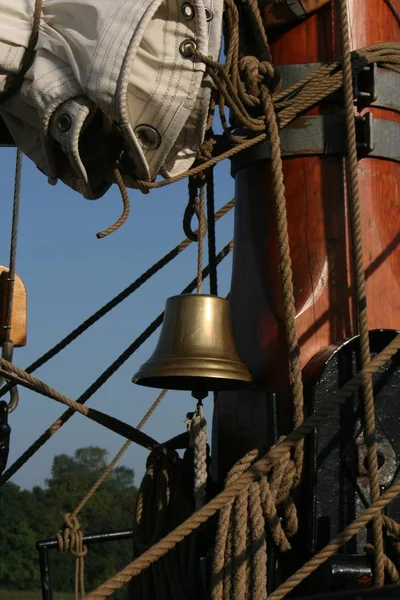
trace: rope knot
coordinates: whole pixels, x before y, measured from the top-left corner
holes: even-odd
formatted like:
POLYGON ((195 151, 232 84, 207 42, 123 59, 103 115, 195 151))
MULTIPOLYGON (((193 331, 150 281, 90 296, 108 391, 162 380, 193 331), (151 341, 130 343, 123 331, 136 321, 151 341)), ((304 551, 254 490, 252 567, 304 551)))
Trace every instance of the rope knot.
POLYGON ((272 63, 265 61, 260 61, 256 56, 244 56, 239 63, 239 69, 241 73, 244 84, 248 93, 256 98, 260 98, 262 86, 267 87, 271 92, 275 91, 280 81, 279 75, 272 63))
POLYGON ((77 517, 70 513, 66 513, 64 517, 64 528, 57 533, 57 538, 60 551, 69 551, 77 558, 84 558, 87 554, 87 548, 83 543, 83 534, 80 528, 80 523, 77 517))

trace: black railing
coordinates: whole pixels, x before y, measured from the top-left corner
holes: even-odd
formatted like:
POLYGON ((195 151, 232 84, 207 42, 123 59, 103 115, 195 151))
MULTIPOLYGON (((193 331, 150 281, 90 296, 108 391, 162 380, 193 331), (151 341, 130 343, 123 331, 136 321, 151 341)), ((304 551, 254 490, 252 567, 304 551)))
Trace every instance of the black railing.
MULTIPOLYGON (((49 550, 58 548, 58 544, 57 537, 45 540, 39 541, 36 544, 36 548, 39 553, 39 559, 41 580, 42 600, 53 600, 53 595, 51 577, 51 567, 49 557, 49 550)), ((84 545, 114 541, 128 540, 133 538, 133 530, 124 530, 126 531, 121 531, 88 535, 83 537, 83 541, 84 545)))

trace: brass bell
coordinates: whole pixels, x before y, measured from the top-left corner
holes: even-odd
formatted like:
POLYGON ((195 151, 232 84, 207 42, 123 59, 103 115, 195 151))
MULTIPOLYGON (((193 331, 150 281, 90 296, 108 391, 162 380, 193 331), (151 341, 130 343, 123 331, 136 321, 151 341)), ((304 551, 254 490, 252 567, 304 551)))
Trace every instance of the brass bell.
POLYGON ((174 296, 167 300, 162 328, 158 343, 151 358, 143 364, 132 380, 136 384, 150 387, 194 391, 216 391, 241 389, 248 386, 252 379, 250 374, 236 352, 230 318, 230 309, 228 300, 216 296, 187 294, 174 296))

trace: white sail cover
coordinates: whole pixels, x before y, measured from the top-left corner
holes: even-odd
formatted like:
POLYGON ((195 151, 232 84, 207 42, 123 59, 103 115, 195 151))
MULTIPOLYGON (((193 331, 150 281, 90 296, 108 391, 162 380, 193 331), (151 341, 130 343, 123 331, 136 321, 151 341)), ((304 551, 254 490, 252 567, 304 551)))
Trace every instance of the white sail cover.
MULTIPOLYGON (((60 179, 89 199, 98 198, 110 187, 110 168, 123 150, 123 175, 127 185, 134 185, 134 179, 152 180, 159 174, 168 177, 183 172, 192 165, 203 139, 210 98, 210 86, 203 63, 184 52, 189 39, 205 55, 218 58, 221 41, 223 0, 53 0, 43 0, 39 37, 33 62, 25 77, 22 87, 12 98, 0 105, 0 114, 18 146, 53 181, 60 179)), ((0 95, 5 85, 6 75, 18 73, 31 33, 35 0, 0 0, 0 95)))

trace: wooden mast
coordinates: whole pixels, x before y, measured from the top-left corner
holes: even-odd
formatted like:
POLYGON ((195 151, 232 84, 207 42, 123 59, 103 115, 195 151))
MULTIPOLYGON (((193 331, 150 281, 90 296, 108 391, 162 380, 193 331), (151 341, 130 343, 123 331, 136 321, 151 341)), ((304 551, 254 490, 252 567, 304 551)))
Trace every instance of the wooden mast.
MULTIPOLYGON (((343 157, 327 154, 290 157, 283 159, 297 318, 297 331, 300 342, 302 368, 322 349, 357 333, 350 248, 344 164, 343 157)), ((279 277, 279 264, 268 161, 262 160, 246 165, 235 173, 236 190, 235 243, 231 293, 232 320, 238 351, 258 382, 278 393, 279 431, 284 433, 291 429, 287 366, 279 277)), ((364 249, 370 329, 400 329, 400 162, 367 156, 359 161, 359 173, 364 249)), ((215 407, 214 449, 218 464, 218 477, 221 484, 228 469, 249 450, 267 442, 267 395, 262 392, 231 392, 218 395, 215 407)), ((338 4, 333 0, 307 19, 270 32, 271 52, 275 65, 328 62, 340 55, 338 4)), ((356 49, 377 42, 400 41, 400 27, 385 0, 348 0, 352 49, 356 49)), ((344 115, 340 104, 323 104, 295 122, 298 131, 308 126, 308 117, 319 114, 344 115)), ((400 124, 400 113, 390 109, 368 106, 360 114, 372 113, 375 118, 400 124)), ((400 0, 394 0, 395 8, 400 12, 400 0)))

